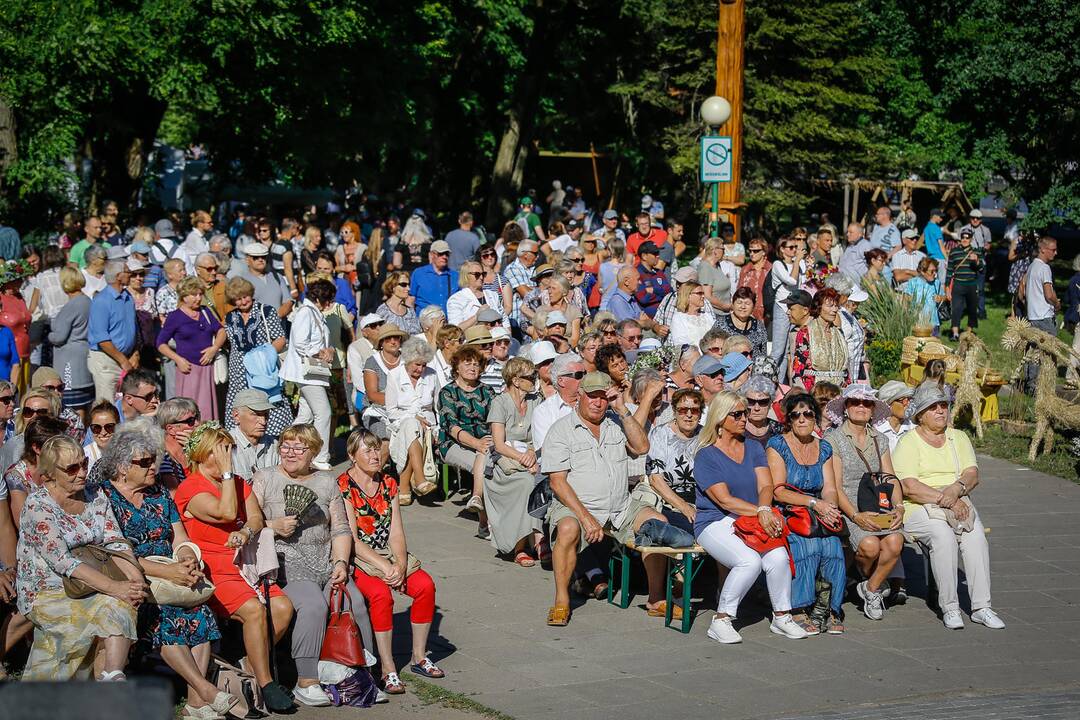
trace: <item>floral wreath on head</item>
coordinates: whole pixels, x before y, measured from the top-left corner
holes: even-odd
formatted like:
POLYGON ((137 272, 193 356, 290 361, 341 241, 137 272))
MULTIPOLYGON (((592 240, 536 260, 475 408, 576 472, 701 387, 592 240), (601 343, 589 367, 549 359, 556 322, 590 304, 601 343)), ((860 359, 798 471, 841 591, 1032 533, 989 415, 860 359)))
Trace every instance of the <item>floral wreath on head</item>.
POLYGON ((222 429, 222 425, 216 421, 207 421, 198 425, 191 433, 183 448, 185 456, 190 460, 192 452, 205 433, 211 429, 222 429))
POLYGON ((0 267, 0 285, 2 285, 28 277, 34 274, 34 269, 27 259, 23 259, 5 262, 0 267))

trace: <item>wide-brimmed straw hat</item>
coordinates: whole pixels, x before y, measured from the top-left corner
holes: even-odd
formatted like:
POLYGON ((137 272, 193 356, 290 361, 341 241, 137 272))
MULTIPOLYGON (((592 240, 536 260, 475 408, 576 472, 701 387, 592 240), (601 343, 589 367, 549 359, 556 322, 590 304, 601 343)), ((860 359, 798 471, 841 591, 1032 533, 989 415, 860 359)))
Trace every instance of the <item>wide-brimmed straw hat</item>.
POLYGON ((891 413, 888 407, 878 398, 877 393, 869 384, 856 383, 847 386, 840 395, 832 400, 826 405, 825 414, 834 425, 842 424, 846 416, 846 401, 851 400, 870 400, 874 402, 871 423, 876 423, 889 417, 891 413))

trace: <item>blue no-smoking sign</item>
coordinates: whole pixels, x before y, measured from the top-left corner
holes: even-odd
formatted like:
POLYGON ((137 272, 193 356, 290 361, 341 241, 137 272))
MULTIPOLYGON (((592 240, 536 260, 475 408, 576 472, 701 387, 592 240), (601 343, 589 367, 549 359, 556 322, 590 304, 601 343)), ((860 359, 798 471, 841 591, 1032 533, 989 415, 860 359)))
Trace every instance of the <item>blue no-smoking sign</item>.
POLYGON ((701 151, 700 178, 703 183, 730 182, 732 177, 732 140, 730 136, 703 136, 701 140, 701 151))

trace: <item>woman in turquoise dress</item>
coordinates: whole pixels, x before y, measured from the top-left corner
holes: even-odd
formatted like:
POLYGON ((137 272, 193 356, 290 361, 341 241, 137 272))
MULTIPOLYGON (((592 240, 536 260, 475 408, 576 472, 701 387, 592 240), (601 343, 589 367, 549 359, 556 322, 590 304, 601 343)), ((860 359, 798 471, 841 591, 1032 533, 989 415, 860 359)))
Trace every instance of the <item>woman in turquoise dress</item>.
MULTIPOLYGON (((774 497, 776 502, 807 507, 821 519, 830 522, 842 521, 838 506, 837 482, 830 460, 834 451, 829 442, 816 438, 814 431, 820 421, 820 408, 810 394, 789 394, 784 401, 785 432, 768 440, 766 453, 775 488, 774 497), (784 484, 797 488, 802 492, 785 489, 784 484)), ((808 538, 792 533, 789 537, 791 555, 795 565, 795 574, 791 588, 793 608, 803 608, 802 613, 793 612, 793 619, 801 624, 809 634, 840 634, 845 631, 839 615, 846 587, 846 569, 843 548, 839 537, 808 538), (822 582, 822 591, 829 594, 828 609, 822 608, 811 617, 807 614, 815 605, 819 577, 822 582)))
MULTIPOLYGON (((108 498, 123 535, 132 545, 136 557, 148 577, 160 577, 177 584, 192 587, 202 580, 196 546, 188 542, 177 508, 169 492, 155 482, 155 470, 163 440, 161 431, 147 421, 139 420, 131 423, 113 437, 96 466, 102 469, 102 488, 108 498), (177 558, 176 564, 164 565, 142 559, 153 555, 177 558)), ((204 604, 189 608, 145 602, 138 607, 138 641, 160 649, 162 659, 187 682, 187 715, 197 718, 220 717, 239 701, 237 697, 221 691, 205 677, 210 658, 210 643, 221 638, 215 617, 209 606, 204 604)))

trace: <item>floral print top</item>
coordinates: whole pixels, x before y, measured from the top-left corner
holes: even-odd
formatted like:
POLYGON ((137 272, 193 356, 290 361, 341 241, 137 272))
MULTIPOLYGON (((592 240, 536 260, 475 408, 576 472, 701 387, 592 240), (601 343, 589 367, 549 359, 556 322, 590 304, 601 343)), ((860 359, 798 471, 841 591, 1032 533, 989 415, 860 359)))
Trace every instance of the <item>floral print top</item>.
POLYGON ((396 478, 383 474, 378 476, 379 488, 375 495, 371 496, 366 495, 346 471, 339 476, 338 485, 345 502, 351 504, 355 510, 358 535, 361 540, 376 550, 385 549, 388 545, 392 519, 392 501, 398 492, 398 482, 396 478))
POLYGON ((137 508, 115 488, 110 481, 105 481, 101 487, 111 503, 114 515, 122 529, 123 533, 132 543, 135 556, 140 558, 155 555, 173 557, 172 545, 174 537, 173 524, 181 521, 178 511, 170 493, 156 483, 145 490, 141 507, 137 508))
POLYGON ((99 488, 88 488, 84 491, 85 505, 83 512, 77 515, 70 515, 61 508, 42 486, 35 486, 29 493, 21 515, 17 559, 16 586, 19 612, 28 615, 39 592, 61 590, 63 578, 71 575, 82 562, 71 556, 70 549, 88 545, 103 545, 110 549, 121 551, 131 549, 122 534, 106 494, 99 488))

